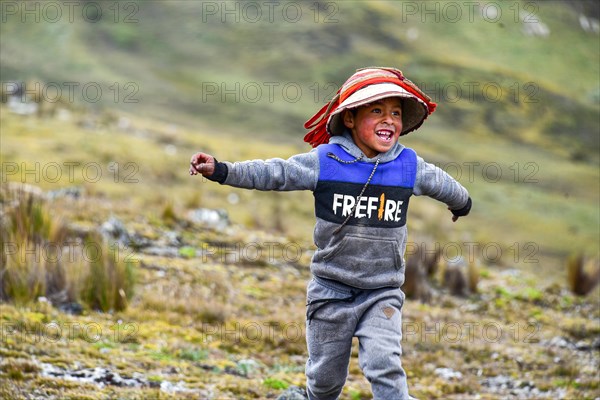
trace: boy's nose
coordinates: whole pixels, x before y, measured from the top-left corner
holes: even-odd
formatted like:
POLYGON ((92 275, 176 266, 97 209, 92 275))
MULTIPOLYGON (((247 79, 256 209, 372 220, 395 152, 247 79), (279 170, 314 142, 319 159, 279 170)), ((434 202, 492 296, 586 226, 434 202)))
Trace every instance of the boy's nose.
POLYGON ((388 123, 391 124, 393 123, 393 118, 392 113, 384 113, 383 116, 383 121, 388 123))

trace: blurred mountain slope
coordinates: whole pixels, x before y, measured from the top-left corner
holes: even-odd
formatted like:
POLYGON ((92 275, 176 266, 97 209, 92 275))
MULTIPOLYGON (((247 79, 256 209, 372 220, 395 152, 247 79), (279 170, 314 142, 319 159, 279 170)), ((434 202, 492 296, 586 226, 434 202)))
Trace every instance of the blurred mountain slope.
POLYGON ((355 2, 282 2, 268 7, 260 3, 180 1, 132 1, 100 5, 101 16, 84 7, 74 8, 72 23, 65 14, 56 23, 42 13, 38 21, 22 7, 4 16, 0 31, 0 65, 2 81, 36 79, 47 82, 99 83, 105 90, 100 105, 192 124, 201 119, 221 130, 258 132, 268 138, 303 135, 301 124, 332 96, 342 81, 358 67, 389 64, 401 68, 411 80, 423 87, 441 105, 432 123, 457 128, 476 134, 499 134, 519 143, 526 142, 560 151, 569 158, 597 161, 598 115, 600 108, 600 42, 598 33, 582 30, 580 16, 598 11, 584 2, 574 3, 550 1, 498 3, 465 5, 455 2, 401 2, 383 1, 355 2), (123 102, 127 95, 138 103, 123 102))

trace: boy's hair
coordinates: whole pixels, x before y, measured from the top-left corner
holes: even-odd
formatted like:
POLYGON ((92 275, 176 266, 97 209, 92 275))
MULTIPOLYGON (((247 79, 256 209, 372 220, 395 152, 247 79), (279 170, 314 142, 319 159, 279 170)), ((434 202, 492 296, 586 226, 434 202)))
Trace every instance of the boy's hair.
MULTIPOLYGON (((370 103, 364 104, 363 105, 356 107, 346 109, 351 112, 354 117, 356 117, 359 108, 360 109, 362 107, 367 107, 371 106, 374 102, 370 103)), ((397 98, 400 100, 402 110, 404 107, 404 99, 400 97, 397 98)))

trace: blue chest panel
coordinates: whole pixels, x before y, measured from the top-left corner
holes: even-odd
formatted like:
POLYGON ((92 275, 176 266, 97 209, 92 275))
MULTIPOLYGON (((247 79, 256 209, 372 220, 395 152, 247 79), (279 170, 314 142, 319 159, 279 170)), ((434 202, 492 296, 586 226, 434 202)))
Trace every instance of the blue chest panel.
POLYGON ((416 177, 417 158, 415 152, 411 149, 405 148, 396 159, 389 162, 379 164, 366 190, 360 198, 357 198, 372 172, 375 164, 366 162, 342 163, 330 156, 334 155, 344 161, 351 161, 355 158, 336 144, 318 146, 320 167, 318 184, 314 192, 316 216, 325 220, 336 223, 341 223, 352 213, 347 225, 356 225, 380 227, 399 227, 405 225, 408 202, 413 190, 416 177))

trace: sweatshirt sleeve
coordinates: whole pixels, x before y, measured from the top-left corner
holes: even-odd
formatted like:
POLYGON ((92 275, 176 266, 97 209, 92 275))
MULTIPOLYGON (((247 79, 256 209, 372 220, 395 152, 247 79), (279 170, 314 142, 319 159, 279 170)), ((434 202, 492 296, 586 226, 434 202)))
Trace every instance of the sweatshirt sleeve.
POLYGON ((452 210, 459 210, 469 206, 469 194, 466 189, 446 172, 432 164, 425 162, 421 157, 417 157, 417 172, 415 184, 413 191, 414 195, 426 195, 444 203, 452 210))
POLYGON ((255 160, 231 163, 225 161, 220 168, 223 178, 219 179, 220 183, 236 187, 249 189, 282 191, 303 190, 314 190, 317 184, 319 172, 319 164, 318 153, 314 150, 310 152, 296 155, 286 160, 279 158, 264 160, 255 160))

